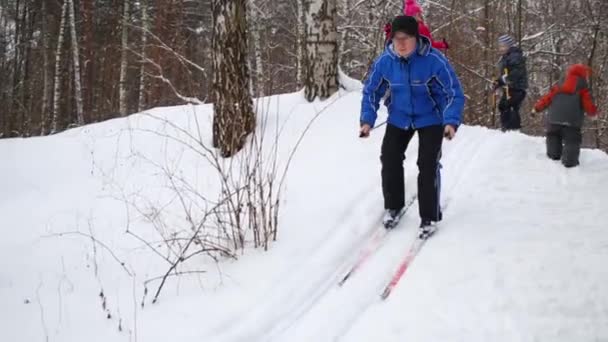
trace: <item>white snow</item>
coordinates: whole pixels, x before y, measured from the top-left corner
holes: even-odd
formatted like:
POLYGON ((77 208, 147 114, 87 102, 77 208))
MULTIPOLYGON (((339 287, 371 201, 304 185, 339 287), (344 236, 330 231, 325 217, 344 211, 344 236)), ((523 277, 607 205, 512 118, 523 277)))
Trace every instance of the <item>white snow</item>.
MULTIPOLYGON (((0 140, 0 234, 0 341, 146 341, 551 341, 608 341, 608 234, 605 213, 608 197, 608 155, 596 150, 582 150, 580 168, 567 169, 544 156, 544 140, 515 133, 502 133, 484 128, 461 126, 455 140, 444 143, 443 202, 448 204, 440 230, 429 240, 386 302, 379 300, 380 292, 414 239, 418 222, 415 204, 373 257, 342 287, 335 285, 382 217, 379 150, 385 125, 373 131, 369 140, 358 139, 360 91, 343 91, 326 101, 307 104, 299 93, 264 98, 260 112, 268 112, 268 136, 281 128, 279 157, 283 164, 301 133, 321 109, 326 108, 312 125, 295 156, 288 175, 282 206, 278 239, 267 252, 249 249, 236 261, 223 261, 216 265, 203 256, 193 261, 205 274, 170 279, 157 304, 151 304, 149 292, 142 310, 143 281, 164 274, 168 264, 126 232, 127 228, 149 238, 155 237, 154 228, 137 213, 126 209, 122 196, 148 199, 151 212, 170 197, 165 178, 152 163, 168 166, 193 180, 205 195, 217 192, 216 175, 203 159, 160 135, 177 133, 164 123, 143 114, 71 130, 51 137, 0 140), (85 236, 51 234, 76 231, 93 235, 113 252, 134 275, 133 279, 108 251, 85 236), (99 290, 104 289, 107 312, 103 308, 99 290)), ((210 142, 211 106, 197 105, 154 109, 148 112, 195 132, 195 116, 201 124, 204 141, 210 142)), ((417 142, 414 138, 406 155, 406 196, 415 193, 417 142)), ((185 229, 179 209, 167 221, 185 229)), ((387 115, 383 107, 378 123, 387 115)), ((149 290, 154 291, 159 282, 151 283, 149 290)))

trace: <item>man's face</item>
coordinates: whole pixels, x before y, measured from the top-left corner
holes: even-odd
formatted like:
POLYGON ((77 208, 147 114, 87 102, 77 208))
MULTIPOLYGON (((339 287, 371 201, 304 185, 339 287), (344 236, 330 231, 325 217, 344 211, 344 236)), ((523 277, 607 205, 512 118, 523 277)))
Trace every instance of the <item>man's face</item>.
POLYGON ((396 32, 393 38, 393 42, 395 47, 395 51, 401 56, 407 56, 411 54, 415 50, 416 46, 416 37, 407 34, 403 32, 396 32))

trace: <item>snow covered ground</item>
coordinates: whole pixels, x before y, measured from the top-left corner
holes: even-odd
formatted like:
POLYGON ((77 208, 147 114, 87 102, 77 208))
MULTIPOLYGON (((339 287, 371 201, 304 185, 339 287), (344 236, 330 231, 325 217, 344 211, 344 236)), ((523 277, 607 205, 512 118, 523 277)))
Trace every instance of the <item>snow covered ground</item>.
MULTIPOLYGON (((379 155, 384 126, 372 132, 370 139, 362 140, 357 136, 360 91, 343 91, 324 102, 306 103, 298 92, 262 100, 269 115, 267 135, 281 128, 279 159, 284 162, 305 127, 323 107, 325 111, 313 122, 290 167, 282 205, 278 240, 269 251, 247 250, 238 261, 224 261, 217 265, 202 257, 195 262, 208 273, 171 279, 157 303, 151 305, 149 293, 142 309, 143 281, 165 273, 168 265, 125 230, 146 234, 154 229, 127 209, 123 196, 136 195, 159 202, 168 195, 162 174, 152 165, 168 165, 193 178, 202 190, 216 192, 217 177, 202 159, 153 132, 173 132, 163 122, 141 114, 71 130, 51 137, 0 140, 0 341, 148 341, 608 341, 608 218, 608 155, 596 150, 582 150, 580 168, 568 169, 544 157, 544 140, 515 133, 502 133, 478 127, 461 127, 455 140, 444 143, 443 200, 447 207, 439 233, 429 240, 388 300, 382 302, 378 295, 414 239, 418 222, 416 204, 368 262, 342 288, 335 285, 372 231, 378 226, 382 208, 379 155), (95 236, 103 246, 76 232, 95 236)), ((149 112, 190 130, 195 130, 195 115, 203 126, 204 140, 210 140, 211 107, 207 106, 157 108, 149 112)), ((416 193, 416 138, 406 154, 407 196, 416 193)), ((170 221, 179 225, 178 211, 170 221)))

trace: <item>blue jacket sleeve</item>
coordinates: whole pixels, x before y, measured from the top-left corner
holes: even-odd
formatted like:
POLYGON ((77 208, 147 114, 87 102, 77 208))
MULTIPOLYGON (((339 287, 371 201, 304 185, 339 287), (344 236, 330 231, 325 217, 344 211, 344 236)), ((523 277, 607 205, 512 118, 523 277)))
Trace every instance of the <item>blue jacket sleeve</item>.
POLYGON ((383 97, 387 89, 388 84, 384 78, 381 68, 382 55, 374 63, 364 84, 361 107, 360 124, 368 124, 373 128, 377 117, 377 112, 381 98, 383 97))
POLYGON ((447 60, 443 55, 433 54, 436 59, 436 64, 435 68, 436 72, 436 77, 443 91, 445 98, 441 103, 445 103, 443 110, 444 125, 451 125, 457 128, 462 123, 462 115, 464 110, 465 100, 461 84, 454 70, 447 60))

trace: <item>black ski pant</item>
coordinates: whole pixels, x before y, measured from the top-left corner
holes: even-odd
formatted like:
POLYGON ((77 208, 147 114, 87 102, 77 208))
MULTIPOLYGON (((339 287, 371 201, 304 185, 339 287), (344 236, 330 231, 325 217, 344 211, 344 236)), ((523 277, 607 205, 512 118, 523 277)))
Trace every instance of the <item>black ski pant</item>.
POLYGON ((442 125, 431 126, 417 129, 401 129, 388 123, 381 148, 382 176, 382 184, 385 209, 401 209, 405 204, 405 192, 403 163, 405 159, 405 152, 415 132, 417 132, 419 140, 418 159, 417 164, 419 169, 418 180, 418 191, 419 213, 422 220, 439 221, 443 218, 439 205, 440 195, 440 161, 444 129, 442 125))
POLYGON ((582 139, 582 135, 581 128, 557 124, 549 124, 547 129, 546 140, 547 153, 548 157, 554 160, 561 160, 562 164, 567 167, 573 167, 579 165, 579 158, 582 139))
POLYGON ((501 123, 501 127, 503 131, 521 129, 521 117, 519 111, 527 93, 523 90, 513 89, 509 89, 509 98, 504 94, 499 103, 500 117, 501 123))

